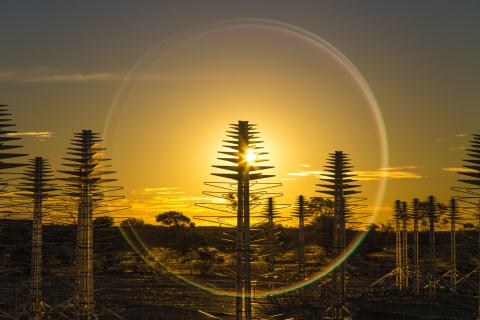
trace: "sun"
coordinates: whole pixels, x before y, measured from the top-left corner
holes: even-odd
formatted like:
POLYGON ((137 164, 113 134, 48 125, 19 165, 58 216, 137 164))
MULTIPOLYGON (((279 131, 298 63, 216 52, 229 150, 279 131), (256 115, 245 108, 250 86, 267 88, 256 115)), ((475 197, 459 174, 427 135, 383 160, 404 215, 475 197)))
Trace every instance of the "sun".
POLYGON ((257 157, 257 155, 254 150, 255 149, 248 149, 246 150, 245 159, 247 163, 254 163, 257 157))

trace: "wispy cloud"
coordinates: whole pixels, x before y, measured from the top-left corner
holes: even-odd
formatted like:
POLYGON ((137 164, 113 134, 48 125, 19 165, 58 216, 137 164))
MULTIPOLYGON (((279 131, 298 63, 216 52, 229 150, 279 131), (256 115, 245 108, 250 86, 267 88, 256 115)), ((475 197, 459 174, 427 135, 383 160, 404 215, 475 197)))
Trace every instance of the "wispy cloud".
POLYGON ((468 168, 458 167, 445 167, 447 168, 442 168, 442 170, 450 172, 456 172, 454 173, 463 172, 475 172, 477 171, 468 168))
POLYGON ((51 74, 35 76, 23 79, 23 82, 80 82, 103 81, 118 81, 123 78, 119 75, 111 73, 74 73, 72 74, 51 74))
POLYGON ((140 190, 136 190, 132 191, 132 195, 172 195, 185 194, 185 192, 183 191, 179 191, 179 188, 175 187, 159 187, 157 188, 144 188, 140 190))
POLYGON ((307 171, 302 171, 287 173, 288 176, 300 177, 315 176, 323 176, 327 173, 325 171, 315 170, 311 170, 307 171))
POLYGON ((195 203, 200 202, 206 202, 213 203, 211 202, 223 203, 220 198, 216 200, 206 196, 195 196, 189 195, 179 187, 150 187, 132 191, 132 196, 130 199, 130 205, 132 210, 147 213, 156 214, 171 210, 182 210, 183 213, 192 214, 204 210, 195 206, 195 203))
POLYGON ((124 77, 119 74, 107 72, 63 72, 50 68, 40 67, 28 70, 0 70, 0 81, 5 82, 35 83, 62 82, 78 82, 101 81, 119 81, 124 77))
POLYGON ((64 72, 49 68, 36 68, 29 70, 0 70, 0 81, 5 82, 36 83, 60 83, 95 82, 130 81, 150 81, 173 82, 188 82, 197 81, 220 80, 225 80, 235 78, 235 76, 224 74, 218 74, 214 73, 208 74, 200 73, 196 74, 168 73, 156 73, 135 75, 125 78, 125 74, 101 71, 99 72, 64 72))
POLYGON ((5 134, 8 136, 21 137, 32 137, 37 138, 41 141, 45 141, 45 140, 53 137, 54 133, 50 131, 22 131, 20 132, 9 133, 5 134))
POLYGON ((418 169, 418 167, 414 165, 411 165, 407 166, 403 166, 389 167, 381 168, 378 170, 385 171, 393 171, 410 170, 414 170, 418 169))
POLYGON ((466 146, 459 146, 455 147, 452 147, 448 148, 448 150, 453 151, 462 151, 466 149, 466 146))
MULTIPOLYGON (((356 175, 355 179, 362 181, 372 181, 379 180, 384 178, 389 179, 418 179, 423 178, 423 176, 411 171, 416 169, 416 166, 405 166, 403 167, 395 167, 381 168, 377 170, 353 171, 352 173, 356 175)), ((327 172, 322 170, 310 170, 306 171, 303 171, 287 173, 287 176, 300 177, 304 177, 313 176, 317 177, 322 178, 326 177, 327 172)))
POLYGON ((441 138, 436 139, 434 141, 438 143, 446 142, 446 140, 441 138))
POLYGON ((461 133, 457 134, 456 133, 456 137, 465 137, 468 135, 461 133))
POLYGON ((379 180, 383 178, 396 180, 401 179, 419 179, 424 177, 416 173, 410 171, 394 170, 374 170, 372 171, 355 171, 354 174, 357 174, 357 179, 363 181, 368 181, 379 180))

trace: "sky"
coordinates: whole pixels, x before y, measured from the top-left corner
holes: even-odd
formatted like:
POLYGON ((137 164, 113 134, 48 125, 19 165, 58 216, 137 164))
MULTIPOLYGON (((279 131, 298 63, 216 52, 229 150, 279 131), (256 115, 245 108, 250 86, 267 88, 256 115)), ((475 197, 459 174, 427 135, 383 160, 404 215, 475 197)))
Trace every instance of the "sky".
POLYGON ((298 194, 315 195, 316 183, 330 151, 343 150, 350 155, 360 181, 368 210, 374 206, 381 177, 386 177, 387 189, 377 222, 382 223, 389 219, 394 200, 424 199, 432 193, 445 203, 453 193, 449 188, 458 185, 456 169, 461 166, 470 134, 478 131, 480 84, 480 3, 475 1, 242 1, 87 1, 78 2, 49 1, 2 1, 0 13, 0 103, 10 105, 27 152, 33 156, 40 155, 50 159, 54 168, 59 170, 72 134, 85 128, 104 133, 109 155, 131 209, 127 213, 153 223, 154 215, 173 208, 194 216, 202 213, 193 203, 210 200, 201 192, 209 189, 202 182, 217 180, 210 174, 229 124, 242 119, 257 123, 278 182, 284 183, 277 191, 285 194, 278 202, 291 203, 298 194), (325 40, 346 56, 366 80, 378 103, 387 134, 389 163, 383 167, 378 126, 365 95, 350 73, 326 52, 290 30, 303 30, 325 40))

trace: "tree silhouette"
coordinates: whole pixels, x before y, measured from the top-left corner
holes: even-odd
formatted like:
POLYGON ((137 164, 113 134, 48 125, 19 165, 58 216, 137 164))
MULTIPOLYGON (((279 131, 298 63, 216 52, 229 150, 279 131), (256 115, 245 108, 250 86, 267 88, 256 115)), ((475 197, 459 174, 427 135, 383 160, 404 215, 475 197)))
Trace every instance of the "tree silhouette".
POLYGON ((189 218, 182 213, 177 211, 168 211, 162 214, 158 214, 156 217, 156 221, 165 226, 170 227, 184 227, 188 225, 193 226, 191 223, 190 218, 189 218))
POLYGON ((92 223, 94 228, 109 228, 113 226, 114 225, 114 221, 113 217, 105 216, 101 216, 94 219, 93 219, 92 223))
POLYGON ((141 227, 145 225, 145 223, 143 219, 133 218, 129 218, 124 220, 119 224, 122 226, 139 227, 141 227))
POLYGON ((311 197, 307 203, 307 206, 309 211, 315 218, 325 216, 333 216, 334 212, 334 201, 331 199, 320 197, 311 197))

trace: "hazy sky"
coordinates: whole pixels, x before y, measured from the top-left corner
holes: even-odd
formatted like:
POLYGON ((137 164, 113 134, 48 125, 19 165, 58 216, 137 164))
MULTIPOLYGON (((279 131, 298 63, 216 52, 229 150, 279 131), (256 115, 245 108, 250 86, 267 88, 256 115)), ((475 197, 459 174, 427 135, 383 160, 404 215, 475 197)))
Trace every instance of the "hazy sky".
MULTIPOLYGON (((451 194, 449 187, 456 185, 457 175, 447 170, 460 166, 470 134, 479 130, 480 106, 480 3, 476 1, 230 1, 84 1, 75 3, 62 1, 3 1, 0 8, 0 102, 12 107, 19 130, 27 134, 24 142, 29 153, 50 158, 57 169, 73 132, 83 129, 105 130, 107 114, 115 107, 106 132, 114 167, 136 214, 148 219, 162 210, 173 208, 192 213, 191 204, 202 199, 203 181, 207 180, 228 124, 241 118, 259 124, 279 180, 284 183, 285 203, 299 193, 314 195, 315 174, 322 169, 328 152, 341 149, 350 154, 355 167, 360 173, 365 194, 372 202, 379 175, 389 172, 387 195, 383 207, 389 207, 395 199, 424 198, 433 193, 445 202, 451 194), (368 82, 379 103, 387 130, 390 153, 390 170, 381 169, 377 131, 364 97, 349 75, 321 50, 285 32, 258 26, 219 28, 200 36, 186 37, 209 24, 241 18, 270 19, 300 27, 328 41, 352 61, 368 82)), ((388 216, 388 208, 382 208, 382 220, 388 216)))

